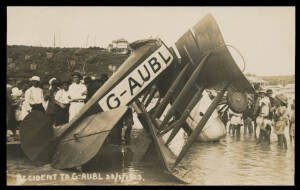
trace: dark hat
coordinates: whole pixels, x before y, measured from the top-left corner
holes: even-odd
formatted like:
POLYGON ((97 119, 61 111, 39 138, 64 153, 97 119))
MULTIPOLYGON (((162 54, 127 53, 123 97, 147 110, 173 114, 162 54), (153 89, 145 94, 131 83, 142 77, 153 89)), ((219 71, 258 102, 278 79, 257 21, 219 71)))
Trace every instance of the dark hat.
POLYGON ((287 105, 288 103, 288 98, 283 94, 279 94, 275 96, 276 99, 283 103, 287 105))
POLYGON ((85 79, 83 80, 89 80, 89 81, 93 79, 89 76, 87 76, 83 78, 85 79))
POLYGON ((84 83, 87 84, 91 83, 92 82, 92 78, 90 76, 86 76, 84 79, 84 83))
POLYGON ((76 77, 82 78, 82 75, 78 72, 74 72, 72 73, 72 77, 78 76, 76 77))
POLYGON ((265 92, 268 94, 272 94, 274 92, 270 89, 269 89, 265 92))

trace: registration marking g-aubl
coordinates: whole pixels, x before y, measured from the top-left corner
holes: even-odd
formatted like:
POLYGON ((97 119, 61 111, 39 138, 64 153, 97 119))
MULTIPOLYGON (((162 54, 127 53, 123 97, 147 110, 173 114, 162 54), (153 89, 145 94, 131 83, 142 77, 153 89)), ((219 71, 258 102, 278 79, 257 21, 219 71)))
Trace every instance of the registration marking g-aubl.
POLYGON ((159 48, 146 59, 139 65, 121 81, 114 88, 98 101, 98 103, 103 110, 105 111, 117 108, 121 106, 126 105, 142 91, 146 87, 163 71, 172 63, 173 59, 172 55, 166 46, 163 43, 160 48, 159 48))

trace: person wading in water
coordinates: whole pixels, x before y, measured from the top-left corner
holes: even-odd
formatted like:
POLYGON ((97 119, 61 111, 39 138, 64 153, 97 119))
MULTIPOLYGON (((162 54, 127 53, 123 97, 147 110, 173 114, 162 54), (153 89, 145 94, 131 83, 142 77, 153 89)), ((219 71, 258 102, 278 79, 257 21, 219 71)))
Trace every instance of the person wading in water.
POLYGON ((261 98, 258 103, 259 110, 258 114, 259 113, 256 119, 256 123, 257 125, 260 129, 259 137, 257 143, 257 144, 261 143, 264 138, 269 145, 270 143, 270 138, 269 131, 270 131, 267 127, 267 126, 271 126, 271 121, 269 118, 270 110, 271 106, 270 99, 266 96, 265 95, 264 91, 260 91, 261 98))
POLYGON ((287 141, 284 133, 285 131, 285 129, 288 125, 287 109, 288 101, 286 96, 282 94, 280 94, 275 96, 275 97, 279 102, 279 103, 276 107, 275 112, 274 125, 276 135, 277 133, 278 141, 278 145, 281 147, 285 147, 283 148, 287 149, 287 141))
POLYGON ((293 103, 291 105, 290 122, 289 129, 290 141, 291 143, 296 141, 295 140, 294 137, 295 139, 295 100, 293 100, 293 103))

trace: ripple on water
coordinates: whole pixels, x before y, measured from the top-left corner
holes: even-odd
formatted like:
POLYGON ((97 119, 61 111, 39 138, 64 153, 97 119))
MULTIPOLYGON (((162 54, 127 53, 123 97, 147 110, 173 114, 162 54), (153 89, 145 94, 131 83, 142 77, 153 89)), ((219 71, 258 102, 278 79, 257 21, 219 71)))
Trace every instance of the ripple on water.
POLYGON ((228 135, 223 139, 219 143, 212 146, 212 144, 198 144, 192 146, 197 146, 197 148, 193 148, 193 152, 185 159, 192 160, 193 165, 198 165, 197 170, 194 175, 195 183, 204 183, 204 185, 294 185, 294 148, 290 145, 288 150, 280 149, 277 145, 277 139, 272 141, 270 145, 264 144, 256 144, 256 140, 252 137, 248 135, 242 136, 238 139, 228 135), (196 179, 203 178, 205 179, 200 181, 196 179))
MULTIPOLYGON (((271 145, 261 144, 256 144, 255 138, 248 135, 243 135, 238 139, 227 134, 223 139, 215 143, 195 143, 192 150, 184 159, 189 166, 194 168, 190 175, 192 183, 196 185, 294 185, 294 146, 288 143, 288 150, 281 149, 277 145, 277 139, 276 135, 272 134, 271 145)), ((125 184, 162 185, 179 184, 173 177, 165 173, 159 163, 141 162, 139 163, 133 162, 123 168, 119 171, 120 173, 140 175, 146 180, 142 181, 135 181, 125 184)), ((50 173, 54 173, 58 171, 48 165, 44 166, 37 166, 24 158, 7 158, 7 169, 8 173, 37 174, 45 172, 50 173)), ((172 147, 176 147, 176 142, 180 148, 183 142, 177 139, 173 143, 172 147)), ((64 184, 57 182, 47 182, 51 185, 64 184)), ((137 135, 139 130, 134 130, 132 135, 137 135)), ((92 182, 96 185, 100 185, 104 182, 92 182)), ((80 184, 92 184, 88 182, 83 182, 80 184)), ((122 185, 126 183, 120 183, 122 185)))

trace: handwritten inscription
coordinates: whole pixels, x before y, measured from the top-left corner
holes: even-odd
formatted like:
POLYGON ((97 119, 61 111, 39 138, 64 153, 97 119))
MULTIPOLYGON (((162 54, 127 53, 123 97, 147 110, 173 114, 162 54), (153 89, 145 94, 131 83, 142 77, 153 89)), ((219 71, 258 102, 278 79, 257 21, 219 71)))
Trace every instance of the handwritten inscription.
POLYGON ((53 174, 47 174, 29 175, 25 175, 17 174, 16 179, 17 177, 17 183, 20 184, 24 183, 27 181, 32 182, 53 181, 73 181, 71 180, 78 181, 108 181, 115 183, 131 182, 136 181, 145 181, 145 180, 140 174, 126 173, 117 173, 119 172, 113 173, 107 173, 103 174, 99 173, 78 173, 74 172, 69 174, 65 173, 53 174))

